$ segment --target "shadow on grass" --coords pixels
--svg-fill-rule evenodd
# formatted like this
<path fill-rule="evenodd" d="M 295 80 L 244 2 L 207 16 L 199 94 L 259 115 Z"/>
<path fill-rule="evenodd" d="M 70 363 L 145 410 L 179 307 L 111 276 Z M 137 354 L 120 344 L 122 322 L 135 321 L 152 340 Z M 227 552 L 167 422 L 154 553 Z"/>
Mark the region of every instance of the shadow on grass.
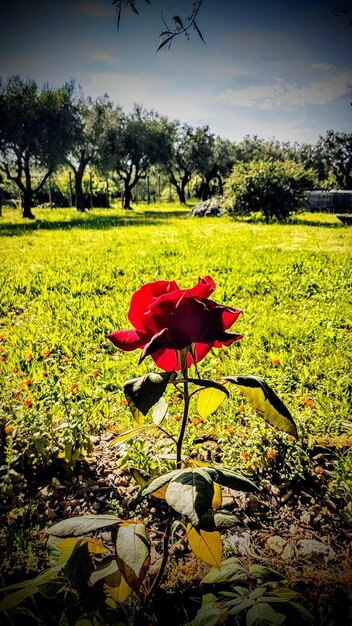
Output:
<path fill-rule="evenodd" d="M 87 230 L 104 230 L 110 228 L 115 228 L 129 226 L 150 226 L 160 224 L 170 219 L 176 218 L 183 219 L 188 216 L 188 211 L 164 211 L 160 212 L 154 211 L 149 211 L 144 214 L 127 211 L 125 215 L 117 215 L 112 213 L 111 215 L 94 215 L 87 213 L 74 216 L 70 219 L 66 220 L 45 220 L 41 219 L 29 220 L 13 223 L 6 223 L 2 224 L 0 219 L 0 235 L 7 236 L 19 236 L 36 231 L 49 231 L 78 229 Z"/>
<path fill-rule="evenodd" d="M 330 222 L 322 220 L 302 219 L 292 217 L 284 221 L 272 220 L 267 220 L 260 218 L 235 218 L 236 222 L 261 225 L 272 225 L 293 226 L 291 225 L 300 226 L 311 226 L 316 227 L 335 228 L 339 228 L 347 226 L 339 222 Z"/>

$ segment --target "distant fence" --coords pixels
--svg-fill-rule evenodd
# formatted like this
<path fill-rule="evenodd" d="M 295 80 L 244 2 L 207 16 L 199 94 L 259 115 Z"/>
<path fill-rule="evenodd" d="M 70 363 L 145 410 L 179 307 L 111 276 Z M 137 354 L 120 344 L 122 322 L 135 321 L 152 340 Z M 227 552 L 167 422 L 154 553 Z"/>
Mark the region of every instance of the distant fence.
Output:
<path fill-rule="evenodd" d="M 332 190 L 330 191 L 311 191 L 307 192 L 307 210 L 313 212 L 349 213 L 352 213 L 352 191 L 340 191 Z"/>

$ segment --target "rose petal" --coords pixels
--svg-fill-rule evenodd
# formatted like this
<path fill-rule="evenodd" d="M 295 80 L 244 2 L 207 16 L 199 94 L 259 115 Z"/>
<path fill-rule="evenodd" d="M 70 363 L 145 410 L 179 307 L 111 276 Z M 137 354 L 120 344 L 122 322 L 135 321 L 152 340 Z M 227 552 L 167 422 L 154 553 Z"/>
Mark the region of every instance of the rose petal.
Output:
<path fill-rule="evenodd" d="M 224 332 L 222 337 L 218 339 L 214 342 L 214 347 L 219 348 L 220 348 L 224 345 L 228 346 L 232 344 L 235 341 L 242 339 L 243 337 L 242 335 L 234 333 L 226 333 Z"/>
<path fill-rule="evenodd" d="M 180 364 L 176 350 L 168 349 L 161 349 L 152 354 L 152 357 L 158 367 L 159 367 L 165 371 L 169 372 L 174 370 L 179 371 L 180 369 Z M 190 361 L 189 365 L 192 363 Z"/>
<path fill-rule="evenodd" d="M 148 325 L 146 322 L 145 313 L 150 306 L 153 300 L 164 294 L 167 294 L 173 291 L 177 291 L 178 287 L 175 281 L 156 281 L 142 286 L 139 290 L 134 293 L 131 300 L 128 318 L 135 328 L 140 331 L 148 331 Z"/>
<path fill-rule="evenodd" d="M 224 330 L 226 330 L 232 326 L 232 325 L 237 319 L 242 312 L 241 310 L 232 308 L 230 307 L 224 307 L 224 311 L 222 313 L 222 321 Z"/>
<path fill-rule="evenodd" d="M 198 282 L 196 286 L 189 290 L 190 295 L 196 298 L 205 299 L 209 297 L 216 289 L 216 285 L 214 281 L 211 277 L 207 276 L 203 278 L 198 278 Z"/>
<path fill-rule="evenodd" d="M 164 329 L 158 333 L 156 333 L 144 347 L 142 354 L 140 358 L 139 363 L 143 361 L 145 357 L 151 355 L 161 349 L 164 349 L 164 347 L 167 335 L 167 329 Z"/>
<path fill-rule="evenodd" d="M 142 348 L 145 344 L 148 339 L 147 337 L 137 333 L 135 330 L 122 330 L 118 331 L 114 331 L 106 336 L 116 347 L 126 351 L 132 351 L 138 348 Z"/>
<path fill-rule="evenodd" d="M 197 363 L 198 363 L 205 357 L 215 344 L 211 343 L 207 343 L 209 344 L 201 343 L 197 343 L 195 344 L 195 348 Z M 193 358 L 192 361 L 193 363 Z"/>

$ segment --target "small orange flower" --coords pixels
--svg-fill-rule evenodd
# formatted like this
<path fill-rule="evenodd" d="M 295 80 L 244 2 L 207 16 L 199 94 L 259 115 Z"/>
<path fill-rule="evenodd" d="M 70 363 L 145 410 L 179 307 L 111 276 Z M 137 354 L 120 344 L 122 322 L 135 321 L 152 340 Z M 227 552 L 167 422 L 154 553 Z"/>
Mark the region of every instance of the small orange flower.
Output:
<path fill-rule="evenodd" d="M 244 412 L 245 410 L 245 405 L 241 404 L 238 406 L 238 412 Z"/>
<path fill-rule="evenodd" d="M 40 355 L 42 358 L 46 358 L 47 357 L 51 354 L 51 350 L 47 347 L 46 347 L 41 351 Z"/>
<path fill-rule="evenodd" d="M 48 373 L 45 369 L 43 372 L 42 370 L 42 375 L 43 377 L 47 377 L 48 375 Z"/>
<path fill-rule="evenodd" d="M 27 386 L 25 382 L 24 382 L 20 385 L 19 389 L 22 391 L 23 391 L 27 390 Z"/>
<path fill-rule="evenodd" d="M 204 421 L 199 417 L 192 417 L 194 418 L 190 418 L 192 419 L 190 420 L 192 424 L 196 426 Z"/>
<path fill-rule="evenodd" d="M 5 356 L 3 356 L 1 360 L 2 360 L 2 362 L 6 363 L 7 361 L 7 357 Z"/>
<path fill-rule="evenodd" d="M 66 355 L 63 355 L 61 358 L 61 362 L 64 363 L 68 362 L 70 361 L 70 357 Z"/>
<path fill-rule="evenodd" d="M 24 372 L 20 370 L 17 372 L 16 371 L 16 376 L 19 377 L 20 377 L 24 376 Z"/>
<path fill-rule="evenodd" d="M 175 421 L 179 421 L 181 420 L 181 416 L 178 414 L 174 416 Z"/>
<path fill-rule="evenodd" d="M 97 369 L 93 370 L 92 374 L 95 376 L 99 376 L 101 374 L 101 370 L 100 369 Z"/>
<path fill-rule="evenodd" d="M 246 450 L 245 452 L 241 453 L 242 458 L 245 458 L 243 459 L 248 460 L 249 456 L 249 454 Z"/>
<path fill-rule="evenodd" d="M 4 335 L 0 334 L 0 341 L 6 341 L 6 337 Z"/>
<path fill-rule="evenodd" d="M 303 404 L 309 408 L 314 408 L 315 406 L 315 405 L 314 401 L 310 399 L 306 396 L 304 396 L 300 399 L 300 403 Z"/>
<path fill-rule="evenodd" d="M 287 440 L 292 441 L 296 438 L 295 437 L 291 435 L 288 435 L 287 438 Z"/>
<path fill-rule="evenodd" d="M 317 474 L 321 474 L 325 471 L 324 470 L 321 466 L 317 466 L 315 470 Z"/>
<path fill-rule="evenodd" d="M 29 386 L 32 385 L 32 379 L 28 379 L 24 382 L 24 386 L 25 385 Z"/>
<path fill-rule="evenodd" d="M 172 400 L 173 405 L 174 404 L 178 404 L 180 402 L 180 398 L 176 395 L 175 395 Z"/>
<path fill-rule="evenodd" d="M 73 384 L 72 382 L 72 388 L 77 388 L 78 387 L 78 383 L 74 382 Z"/>
<path fill-rule="evenodd" d="M 125 398 L 123 398 L 121 402 L 123 404 L 121 405 L 127 406 L 128 404 L 128 400 Z"/>
<path fill-rule="evenodd" d="M 0 353 L 1 353 L 5 352 L 5 348 L 1 346 L 0 347 Z"/>
<path fill-rule="evenodd" d="M 14 429 L 14 427 L 12 426 L 7 426 L 5 429 L 5 433 L 8 434 L 12 434 L 12 433 Z"/>
<path fill-rule="evenodd" d="M 276 451 L 274 450 L 268 450 L 267 452 L 267 456 L 270 460 L 271 459 L 276 457 Z"/>
<path fill-rule="evenodd" d="M 229 427 L 225 429 L 227 433 L 231 435 L 234 434 L 235 430 L 233 427 Z"/>
<path fill-rule="evenodd" d="M 24 357 L 25 360 L 28 361 L 32 361 L 33 359 L 33 354 L 31 353 L 27 353 Z"/>
<path fill-rule="evenodd" d="M 281 362 L 281 358 L 279 357 L 273 357 L 271 360 L 272 363 L 276 365 L 280 364 Z"/>
<path fill-rule="evenodd" d="M 26 398 L 24 402 L 24 405 L 29 408 L 33 405 L 31 404 L 33 404 L 31 399 L 30 398 Z"/>

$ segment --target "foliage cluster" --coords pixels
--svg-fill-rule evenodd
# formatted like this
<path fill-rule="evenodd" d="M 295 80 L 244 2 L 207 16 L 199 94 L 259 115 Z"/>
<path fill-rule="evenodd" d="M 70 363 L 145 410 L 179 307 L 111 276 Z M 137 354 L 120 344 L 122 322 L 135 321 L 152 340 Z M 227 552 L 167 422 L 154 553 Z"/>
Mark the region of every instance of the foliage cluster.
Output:
<path fill-rule="evenodd" d="M 292 213 L 304 207 L 304 199 L 305 191 L 313 186 L 314 180 L 314 170 L 306 170 L 303 165 L 291 160 L 277 161 L 268 158 L 268 160 L 252 161 L 235 165 L 225 183 L 224 199 L 223 205 L 231 215 L 248 215 L 253 212 L 261 212 L 266 219 L 274 217 L 280 220 L 284 220 Z"/>
<path fill-rule="evenodd" d="M 126 113 L 106 96 L 93 99 L 85 96 L 72 82 L 57 90 L 45 86 L 41 91 L 34 80 L 14 76 L 0 84 L 0 204 L 4 203 L 1 196 L 20 195 L 24 217 L 33 218 L 32 207 L 35 201 L 43 202 L 43 194 L 47 194 L 49 205 L 53 202 L 61 206 L 63 194 L 81 211 L 93 207 L 93 202 L 109 206 L 111 195 L 121 196 L 124 208 L 130 209 L 133 200 L 138 197 L 138 186 L 148 201 L 153 194 L 160 199 L 162 188 L 173 187 L 180 202 L 184 203 L 193 193 L 204 200 L 214 195 L 222 195 L 224 183 L 234 165 L 241 169 L 258 168 L 257 162 L 264 162 L 261 167 L 271 171 L 263 177 L 273 179 L 280 169 L 279 179 L 286 180 L 285 185 L 278 185 L 270 192 L 266 189 L 262 190 L 266 202 L 273 204 L 273 193 L 283 210 L 268 208 L 268 214 L 282 215 L 293 210 L 295 203 L 292 199 L 292 185 L 297 196 L 297 181 L 311 188 L 313 169 L 316 184 L 325 187 L 335 185 L 343 189 L 351 189 L 351 136 L 346 133 L 327 132 L 325 137 L 321 137 L 315 146 L 282 143 L 246 136 L 239 144 L 214 135 L 208 126 L 194 128 L 177 120 L 170 120 L 154 111 L 145 110 L 141 105 L 135 105 L 131 113 Z M 56 175 L 62 167 L 66 168 L 65 190 L 58 182 L 63 173 Z M 246 201 L 253 200 L 252 212 L 256 210 L 258 202 L 254 192 Z M 255 176 L 257 186 L 265 186 L 260 173 Z M 226 203 L 233 207 L 234 199 L 228 198 Z M 232 178 L 227 187 L 227 197 L 232 186 Z M 199 177 L 199 183 L 193 185 L 195 175 Z M 288 183 L 292 178 L 296 181 L 294 185 Z M 56 200 L 57 186 L 60 190 Z M 98 177 L 99 184 L 92 180 Z"/>

